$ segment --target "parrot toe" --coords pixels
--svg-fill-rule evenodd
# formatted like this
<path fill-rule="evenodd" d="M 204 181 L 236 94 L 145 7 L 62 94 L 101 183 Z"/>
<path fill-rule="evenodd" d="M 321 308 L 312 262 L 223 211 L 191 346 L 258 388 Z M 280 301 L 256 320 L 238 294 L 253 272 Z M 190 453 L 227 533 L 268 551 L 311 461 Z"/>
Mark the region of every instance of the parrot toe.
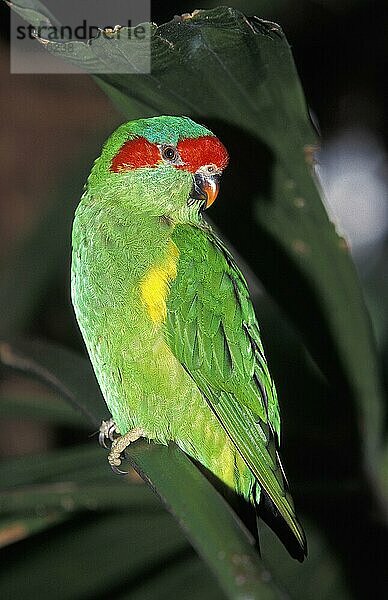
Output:
<path fill-rule="evenodd" d="M 144 436 L 144 431 L 141 427 L 136 427 L 125 434 L 121 436 L 117 437 L 113 440 L 110 452 L 108 456 L 108 461 L 112 468 L 115 473 L 122 474 L 128 474 L 122 471 L 118 468 L 121 464 L 126 448 L 132 443 Z"/>

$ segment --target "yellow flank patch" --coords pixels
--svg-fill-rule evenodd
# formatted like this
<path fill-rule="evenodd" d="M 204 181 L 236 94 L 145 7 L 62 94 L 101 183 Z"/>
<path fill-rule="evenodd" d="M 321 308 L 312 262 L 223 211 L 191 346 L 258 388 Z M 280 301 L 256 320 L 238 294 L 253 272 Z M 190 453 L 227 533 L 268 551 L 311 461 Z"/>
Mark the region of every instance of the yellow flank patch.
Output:
<path fill-rule="evenodd" d="M 141 296 L 151 320 L 157 324 L 165 322 L 167 315 L 167 311 L 166 302 L 168 294 L 169 286 L 176 277 L 177 273 L 177 266 L 179 251 L 175 243 L 169 240 L 167 251 L 167 255 L 163 262 L 158 265 L 151 268 L 141 280 L 140 285 Z"/>
<path fill-rule="evenodd" d="M 236 451 L 230 442 L 225 446 L 225 449 L 220 458 L 220 461 L 222 465 L 222 478 L 224 482 L 228 486 L 233 489 L 236 487 L 236 474 L 235 455 Z"/>

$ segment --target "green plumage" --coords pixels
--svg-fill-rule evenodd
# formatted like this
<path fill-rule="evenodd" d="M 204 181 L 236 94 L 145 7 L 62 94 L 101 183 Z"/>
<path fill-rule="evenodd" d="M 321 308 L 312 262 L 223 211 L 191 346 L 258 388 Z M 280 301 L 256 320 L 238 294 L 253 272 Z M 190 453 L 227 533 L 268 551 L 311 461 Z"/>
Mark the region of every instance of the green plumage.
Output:
<path fill-rule="evenodd" d="M 146 437 L 161 443 L 175 442 L 228 486 L 256 505 L 263 489 L 289 528 L 301 550 L 305 551 L 304 534 L 296 518 L 278 455 L 280 424 L 276 393 L 263 352 L 259 329 L 245 280 L 225 247 L 202 218 L 199 203 L 190 202 L 194 174 L 184 165 L 177 166 L 161 159 L 158 164 L 111 172 L 112 160 L 127 141 L 141 137 L 155 145 L 176 144 L 181 140 L 214 135 L 206 129 L 183 117 L 158 117 L 125 124 L 111 136 L 94 166 L 75 217 L 73 232 L 72 293 L 76 315 L 106 402 L 121 433 L 140 426 L 146 433 Z"/>

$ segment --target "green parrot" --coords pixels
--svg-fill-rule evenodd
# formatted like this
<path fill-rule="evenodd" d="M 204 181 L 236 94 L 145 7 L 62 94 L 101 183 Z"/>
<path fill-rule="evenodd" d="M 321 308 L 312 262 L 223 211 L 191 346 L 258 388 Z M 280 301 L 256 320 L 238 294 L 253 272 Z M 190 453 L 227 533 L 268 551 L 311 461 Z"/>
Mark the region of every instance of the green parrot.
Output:
<path fill-rule="evenodd" d="M 126 446 L 142 437 L 163 444 L 174 442 L 186 453 L 201 464 L 226 486 L 257 508 L 264 503 L 292 541 L 291 554 L 301 561 L 306 554 L 305 534 L 297 519 L 278 452 L 280 431 L 279 407 L 275 388 L 264 354 L 259 329 L 246 282 L 230 253 L 203 217 L 203 211 L 216 199 L 221 174 L 228 162 L 228 151 L 211 131 L 186 117 L 161 116 L 124 123 L 110 136 L 92 169 L 74 219 L 72 238 L 72 300 L 79 325 L 112 420 L 102 423 L 100 437 L 113 440 L 108 462 L 117 470 Z"/>

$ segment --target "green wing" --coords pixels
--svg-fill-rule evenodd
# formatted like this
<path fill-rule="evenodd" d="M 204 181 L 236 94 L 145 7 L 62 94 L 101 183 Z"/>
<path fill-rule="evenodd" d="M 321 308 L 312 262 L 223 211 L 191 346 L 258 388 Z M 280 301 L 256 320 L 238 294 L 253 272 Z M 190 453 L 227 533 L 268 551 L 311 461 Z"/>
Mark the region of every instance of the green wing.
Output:
<path fill-rule="evenodd" d="M 245 280 L 230 254 L 207 225 L 202 228 L 180 224 L 174 231 L 173 240 L 180 252 L 177 278 L 172 284 L 167 303 L 167 340 L 172 351 L 196 383 L 220 421 L 244 460 L 287 524 L 304 551 L 305 539 L 303 531 L 295 516 L 292 499 L 288 492 L 287 484 L 277 451 L 280 431 L 279 411 L 275 387 L 270 375 L 263 351 L 258 325 Z"/>

